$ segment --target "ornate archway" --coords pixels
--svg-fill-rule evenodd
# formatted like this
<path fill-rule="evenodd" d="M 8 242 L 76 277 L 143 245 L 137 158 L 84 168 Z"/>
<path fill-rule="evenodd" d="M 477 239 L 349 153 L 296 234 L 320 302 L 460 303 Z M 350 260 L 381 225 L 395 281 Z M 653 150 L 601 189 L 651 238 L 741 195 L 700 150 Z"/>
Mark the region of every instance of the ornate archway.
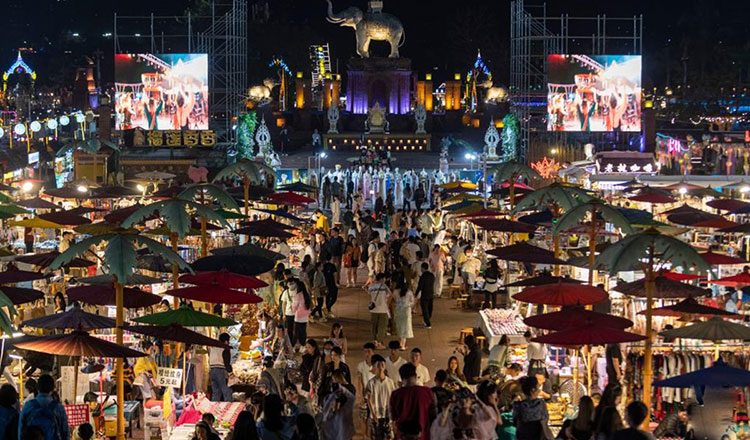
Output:
<path fill-rule="evenodd" d="M 7 87 L 7 83 L 10 76 L 15 74 L 18 75 L 28 75 L 31 80 L 32 89 L 36 79 L 36 75 L 35 71 L 26 64 L 22 58 L 20 51 L 18 51 L 17 59 L 3 74 L 3 91 L 5 91 Z"/>

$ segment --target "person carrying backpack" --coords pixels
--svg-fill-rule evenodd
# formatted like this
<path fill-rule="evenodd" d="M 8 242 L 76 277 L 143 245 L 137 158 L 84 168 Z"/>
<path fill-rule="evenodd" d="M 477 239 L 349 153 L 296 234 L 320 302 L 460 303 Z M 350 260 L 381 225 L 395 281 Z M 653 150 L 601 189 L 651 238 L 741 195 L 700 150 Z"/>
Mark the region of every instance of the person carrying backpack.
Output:
<path fill-rule="evenodd" d="M 27 402 L 24 406 L 19 418 L 18 431 L 19 439 L 26 428 L 31 427 L 37 427 L 44 431 L 44 440 L 67 440 L 69 437 L 69 428 L 66 413 L 62 404 L 56 400 L 51 395 L 55 388 L 55 382 L 51 375 L 45 374 L 38 379 L 38 394 L 36 398 Z"/>

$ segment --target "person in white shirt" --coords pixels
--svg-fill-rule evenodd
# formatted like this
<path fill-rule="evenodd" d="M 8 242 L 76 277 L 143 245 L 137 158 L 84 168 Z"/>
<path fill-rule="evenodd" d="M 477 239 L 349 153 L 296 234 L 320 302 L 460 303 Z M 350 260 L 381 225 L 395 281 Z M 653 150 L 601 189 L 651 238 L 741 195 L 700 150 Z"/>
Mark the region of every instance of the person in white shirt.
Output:
<path fill-rule="evenodd" d="M 317 252 L 316 250 L 309 239 L 305 239 L 304 243 L 305 245 L 304 249 L 303 250 L 303 257 L 302 257 L 304 260 L 304 257 L 309 255 L 311 259 L 311 264 L 315 264 L 317 260 Z"/>
<path fill-rule="evenodd" d="M 475 257 L 472 251 L 467 247 L 466 252 L 467 258 L 461 267 L 461 273 L 463 278 L 465 293 L 471 294 L 477 276 L 481 268 L 481 261 Z"/>
<path fill-rule="evenodd" d="M 421 386 L 425 386 L 431 379 L 429 371 L 427 367 L 421 364 L 422 354 L 421 350 L 416 347 L 411 350 L 411 364 L 415 365 L 417 376 L 417 385 Z"/>
<path fill-rule="evenodd" d="M 394 340 L 389 342 L 388 347 L 390 351 L 390 355 L 386 359 L 386 370 L 389 377 L 398 385 L 400 384 L 399 368 L 403 365 L 407 363 L 406 360 L 399 356 L 399 352 L 401 348 L 400 341 Z"/>
<path fill-rule="evenodd" d="M 372 362 L 371 360 L 375 351 L 375 345 L 370 342 L 363 345 L 364 360 L 359 363 L 356 370 L 357 378 L 356 384 L 359 391 L 357 394 L 361 400 L 364 394 L 364 390 L 370 379 L 374 377 Z"/>
<path fill-rule="evenodd" d="M 376 255 L 380 241 L 379 235 L 373 234 L 373 235 L 367 249 L 368 260 L 367 262 L 368 274 L 368 278 L 366 282 L 365 286 L 368 286 L 374 282 L 376 273 L 375 271 L 376 259 Z"/>
<path fill-rule="evenodd" d="M 527 349 L 527 356 L 529 367 L 529 374 L 539 370 L 545 370 L 546 366 L 547 349 L 545 344 L 531 341 L 534 335 L 528 330 L 523 334 L 528 344 Z"/>
<path fill-rule="evenodd" d="M 294 299 L 297 293 L 296 288 L 296 283 L 290 283 L 286 280 L 286 286 L 282 292 L 280 299 L 281 305 L 281 309 L 284 315 L 284 327 L 291 342 L 294 341 L 295 316 Z"/>
<path fill-rule="evenodd" d="M 416 252 L 416 256 L 415 261 L 411 263 L 411 267 L 412 273 L 417 274 L 417 276 L 413 277 L 411 285 L 409 287 L 412 292 L 416 291 L 417 285 L 418 280 L 421 273 L 421 269 L 422 263 L 426 261 L 423 254 L 421 250 Z"/>
<path fill-rule="evenodd" d="M 410 266 L 414 264 L 417 259 L 417 252 L 420 251 L 420 248 L 416 241 L 416 237 L 412 236 L 408 238 L 408 242 L 403 246 L 403 250 L 401 251 L 401 255 L 405 257 Z"/>
<path fill-rule="evenodd" d="M 288 259 L 289 256 L 291 252 L 291 250 L 290 246 L 286 243 L 285 239 L 280 239 L 279 243 L 275 243 L 271 249 L 273 251 L 283 255 Z"/>
<path fill-rule="evenodd" d="M 397 385 L 391 378 L 386 375 L 386 360 L 380 355 L 376 354 L 372 356 L 372 360 L 374 375 L 368 382 L 364 390 L 364 398 L 368 407 L 368 423 L 367 430 L 371 438 L 386 438 L 391 431 L 390 427 L 389 410 L 389 404 L 391 393 L 396 390 Z"/>
<path fill-rule="evenodd" d="M 370 303 L 368 307 L 370 309 L 371 321 L 372 335 L 375 342 L 375 347 L 379 349 L 384 347 L 383 342 L 385 338 L 387 324 L 388 324 L 389 311 L 387 301 L 391 294 L 389 287 L 385 283 L 385 273 L 378 273 L 375 277 L 375 282 L 368 287 L 368 291 L 370 295 Z"/>

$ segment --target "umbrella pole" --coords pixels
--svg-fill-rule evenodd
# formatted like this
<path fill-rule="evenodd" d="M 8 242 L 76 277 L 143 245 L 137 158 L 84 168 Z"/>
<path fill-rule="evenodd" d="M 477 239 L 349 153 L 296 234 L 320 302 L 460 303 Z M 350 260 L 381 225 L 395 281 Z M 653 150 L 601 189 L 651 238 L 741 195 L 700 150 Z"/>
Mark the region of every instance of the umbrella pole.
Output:
<path fill-rule="evenodd" d="M 591 393 L 592 374 L 591 355 L 591 346 L 587 344 L 586 348 L 587 356 L 587 390 L 587 394 L 590 395 Z"/>
<path fill-rule="evenodd" d="M 172 266 L 172 275 L 173 289 L 178 289 L 179 281 L 178 282 L 179 274 L 179 269 L 178 265 L 173 263 Z M 176 253 L 178 253 L 178 236 L 176 232 L 172 232 L 170 236 L 172 249 Z M 174 297 L 173 302 L 175 310 L 179 307 L 179 301 L 177 297 Z"/>
<path fill-rule="evenodd" d="M 207 247 L 207 221 L 204 215 L 200 217 L 201 235 L 201 258 L 206 257 L 208 252 Z M 205 200 L 204 191 L 201 191 L 200 194 L 201 204 L 205 206 Z"/>
<path fill-rule="evenodd" d="M 555 233 L 553 236 L 554 255 L 555 259 L 559 259 L 560 247 L 560 240 L 559 233 Z M 554 274 L 555 276 L 559 276 L 560 272 L 560 266 L 555 264 L 554 269 Z"/>
<path fill-rule="evenodd" d="M 649 258 L 648 265 L 646 269 L 646 280 L 645 287 L 647 300 L 646 305 L 646 337 L 645 344 L 643 381 L 644 385 L 643 394 L 643 401 L 647 408 L 648 413 L 644 421 L 643 429 L 648 429 L 649 415 L 651 410 L 652 382 L 653 377 L 652 358 L 652 319 L 653 301 L 654 279 L 653 263 L 654 255 L 654 249 L 652 245 L 648 250 Z"/>
<path fill-rule="evenodd" d="M 81 357 L 79 356 L 76 363 L 74 375 L 74 389 L 73 400 L 72 404 L 76 405 L 77 401 L 77 388 L 79 372 L 81 361 Z"/>
<path fill-rule="evenodd" d="M 182 352 L 183 360 L 183 372 L 182 391 L 183 401 L 184 403 L 186 388 L 187 376 L 186 361 L 187 353 L 187 349 L 186 344 L 183 343 L 183 354 Z"/>
<path fill-rule="evenodd" d="M 124 360 L 121 356 L 116 359 L 117 375 L 116 381 L 117 387 L 117 431 L 116 440 L 125 440 L 124 427 Z M 123 345 L 123 324 L 124 312 L 123 285 L 115 278 L 116 304 L 116 343 L 121 346 Z"/>
<path fill-rule="evenodd" d="M 594 282 L 595 274 L 595 268 L 594 270 L 595 263 L 596 241 L 596 211 L 595 204 L 592 204 L 591 213 L 591 226 L 589 238 L 589 272 L 588 277 L 589 285 L 593 286 Z"/>
<path fill-rule="evenodd" d="M 580 349 L 576 349 L 576 360 L 573 379 L 574 389 L 573 402 L 574 406 L 578 404 L 578 388 L 577 384 L 579 375 L 580 353 Z"/>
<path fill-rule="evenodd" d="M 244 211 L 245 217 L 249 217 L 249 179 L 245 176 L 243 176 L 243 180 L 244 202 Z"/>

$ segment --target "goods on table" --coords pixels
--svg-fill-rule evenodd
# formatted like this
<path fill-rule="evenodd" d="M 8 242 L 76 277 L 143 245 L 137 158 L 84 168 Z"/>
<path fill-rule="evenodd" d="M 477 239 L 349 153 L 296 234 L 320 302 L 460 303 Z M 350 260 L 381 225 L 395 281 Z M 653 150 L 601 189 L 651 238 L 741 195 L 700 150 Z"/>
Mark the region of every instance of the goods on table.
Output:
<path fill-rule="evenodd" d="M 509 309 L 486 309 L 480 311 L 479 327 L 488 338 L 488 343 L 490 347 L 494 346 L 499 340 L 502 335 L 521 335 L 527 330 L 527 326 L 523 323 L 522 318 L 515 310 Z M 521 340 L 511 340 L 511 343 L 521 343 Z"/>
<path fill-rule="evenodd" d="M 251 385 L 257 384 L 261 373 L 261 368 L 257 363 L 250 360 L 239 360 L 233 364 L 233 371 L 235 376 L 240 384 Z"/>

